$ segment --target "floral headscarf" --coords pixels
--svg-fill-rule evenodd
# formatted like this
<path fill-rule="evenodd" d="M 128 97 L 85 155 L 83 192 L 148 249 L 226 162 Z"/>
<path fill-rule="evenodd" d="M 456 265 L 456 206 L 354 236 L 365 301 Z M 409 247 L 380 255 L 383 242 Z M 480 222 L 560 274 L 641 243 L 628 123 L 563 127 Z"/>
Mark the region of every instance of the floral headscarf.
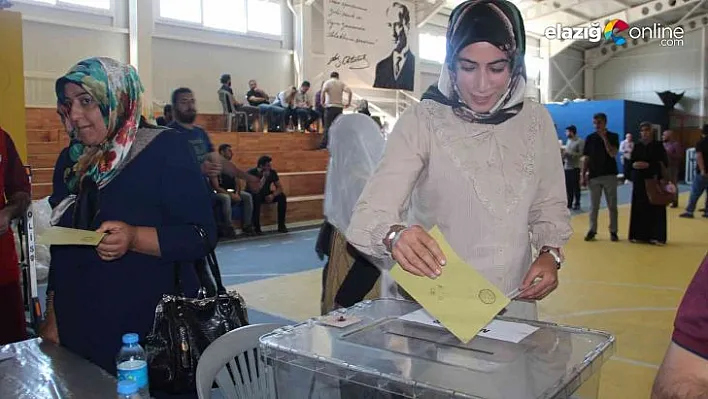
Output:
<path fill-rule="evenodd" d="M 439 82 L 428 89 L 422 98 L 432 100 L 452 107 L 456 115 L 465 121 L 486 124 L 499 124 L 518 114 L 522 109 L 526 90 L 525 45 L 525 29 L 522 16 L 518 8 L 508 0 L 468 0 L 457 6 L 450 16 L 447 37 L 446 59 L 441 71 Z M 506 91 L 488 113 L 478 113 L 469 108 L 462 100 L 455 83 L 455 77 L 458 53 L 467 46 L 478 42 L 488 42 L 496 46 L 507 55 L 511 63 L 512 72 Z"/>
<path fill-rule="evenodd" d="M 57 80 L 55 89 L 58 101 L 58 112 L 71 139 L 69 154 L 71 165 L 64 170 L 64 179 L 69 195 L 65 198 L 53 209 L 50 223 L 55 226 L 69 207 L 76 203 L 72 219 L 73 228 L 92 230 L 93 221 L 100 207 L 98 191 L 111 182 L 121 171 L 135 141 L 141 116 L 143 86 L 135 69 L 131 66 L 109 58 L 100 57 L 83 60 L 70 69 L 65 75 Z M 65 100 L 64 91 L 66 83 L 74 83 L 80 86 L 91 95 L 98 105 L 108 132 L 103 142 L 94 146 L 86 146 L 78 140 L 76 127 L 72 125 L 70 116 L 72 105 Z"/>
<path fill-rule="evenodd" d="M 103 188 L 119 173 L 135 139 L 138 130 L 141 115 L 143 86 L 137 73 L 133 67 L 110 58 L 99 57 L 82 60 L 56 81 L 56 93 L 58 101 L 58 111 L 71 139 L 70 156 L 73 166 L 64 176 L 70 194 L 79 194 L 82 179 L 91 178 L 99 189 Z M 108 131 L 106 139 L 98 146 L 87 146 L 78 141 L 76 127 L 72 126 L 70 118 L 71 104 L 67 104 L 64 94 L 64 88 L 67 83 L 75 83 L 88 92 L 98 104 Z"/>

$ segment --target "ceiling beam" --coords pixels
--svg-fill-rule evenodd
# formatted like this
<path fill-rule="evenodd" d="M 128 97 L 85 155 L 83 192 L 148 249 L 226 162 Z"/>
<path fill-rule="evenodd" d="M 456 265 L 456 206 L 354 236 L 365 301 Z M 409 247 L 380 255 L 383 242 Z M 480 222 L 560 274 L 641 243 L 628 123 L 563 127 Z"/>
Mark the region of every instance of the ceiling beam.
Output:
<path fill-rule="evenodd" d="M 434 17 L 438 15 L 441 10 L 446 6 L 446 0 L 434 0 L 425 6 L 421 6 L 421 3 L 416 3 L 416 19 L 418 28 L 422 27 L 430 20 Z"/>
<path fill-rule="evenodd" d="M 583 0 L 541 0 L 543 1 L 536 2 L 520 10 L 525 21 L 528 21 L 536 19 L 561 11 L 571 8 L 581 3 Z"/>
<path fill-rule="evenodd" d="M 615 13 L 603 16 L 603 17 L 574 26 L 574 28 L 579 28 L 590 27 L 594 24 L 599 25 L 601 30 L 610 20 L 617 19 L 625 21 L 628 25 L 633 25 L 642 20 L 660 15 L 667 12 L 673 11 L 680 7 L 692 4 L 700 4 L 705 0 L 654 0 L 647 3 L 631 7 Z M 575 39 L 560 40 L 555 39 L 550 42 L 550 56 L 553 57 L 578 40 Z"/>
<path fill-rule="evenodd" d="M 658 38 L 650 39 L 645 38 L 641 39 L 628 39 L 626 43 L 622 46 L 611 45 L 592 49 L 585 51 L 585 60 L 586 64 L 594 68 L 598 67 L 614 56 L 622 52 L 649 44 L 661 44 L 662 38 Z M 708 26 L 708 13 L 693 17 L 680 21 L 670 26 L 675 27 L 681 26 L 685 34 Z"/>

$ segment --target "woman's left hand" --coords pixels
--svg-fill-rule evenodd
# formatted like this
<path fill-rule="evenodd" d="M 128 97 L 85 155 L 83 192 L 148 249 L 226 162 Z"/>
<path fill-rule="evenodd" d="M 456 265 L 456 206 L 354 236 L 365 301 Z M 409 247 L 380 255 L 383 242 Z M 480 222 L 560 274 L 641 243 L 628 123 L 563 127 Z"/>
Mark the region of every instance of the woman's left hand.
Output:
<path fill-rule="evenodd" d="M 524 279 L 521 286 L 522 292 L 517 299 L 534 300 L 540 300 L 544 298 L 558 287 L 558 268 L 556 262 L 550 254 L 541 254 L 531 266 Z M 533 284 L 534 280 L 541 278 L 537 283 Z"/>
<path fill-rule="evenodd" d="M 97 251 L 101 259 L 105 261 L 112 261 L 121 258 L 131 247 L 136 234 L 136 227 L 127 224 L 119 221 L 107 221 L 102 224 L 97 231 L 99 233 L 107 233 L 97 247 Z"/>

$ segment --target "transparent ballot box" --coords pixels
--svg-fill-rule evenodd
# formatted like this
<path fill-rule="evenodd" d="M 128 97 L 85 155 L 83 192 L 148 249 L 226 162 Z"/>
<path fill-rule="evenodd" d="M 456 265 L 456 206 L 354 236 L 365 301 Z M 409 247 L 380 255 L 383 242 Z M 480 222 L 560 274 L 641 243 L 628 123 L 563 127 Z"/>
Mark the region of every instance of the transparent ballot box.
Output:
<path fill-rule="evenodd" d="M 494 321 L 509 326 L 535 330 L 517 342 L 478 335 L 466 345 L 444 328 L 400 318 L 420 309 L 420 304 L 391 298 L 369 301 L 294 325 L 281 328 L 261 337 L 260 345 L 265 362 L 270 395 L 274 398 L 314 399 L 319 398 L 351 399 L 446 398 L 506 399 L 564 398 L 596 398 L 599 390 L 599 371 L 602 364 L 611 356 L 614 349 L 614 337 L 608 333 L 541 322 L 499 317 Z"/>

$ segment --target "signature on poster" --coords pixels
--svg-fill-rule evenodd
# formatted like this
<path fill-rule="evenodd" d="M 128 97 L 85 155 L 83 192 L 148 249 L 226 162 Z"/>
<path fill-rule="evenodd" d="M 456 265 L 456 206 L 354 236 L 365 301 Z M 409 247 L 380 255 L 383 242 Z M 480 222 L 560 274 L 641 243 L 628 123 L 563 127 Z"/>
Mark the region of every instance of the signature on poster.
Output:
<path fill-rule="evenodd" d="M 343 56 L 336 52 L 330 59 L 327 64 L 329 66 L 333 66 L 336 68 L 347 67 L 350 69 L 365 69 L 369 67 L 369 62 L 367 58 L 367 54 L 347 55 Z"/>

